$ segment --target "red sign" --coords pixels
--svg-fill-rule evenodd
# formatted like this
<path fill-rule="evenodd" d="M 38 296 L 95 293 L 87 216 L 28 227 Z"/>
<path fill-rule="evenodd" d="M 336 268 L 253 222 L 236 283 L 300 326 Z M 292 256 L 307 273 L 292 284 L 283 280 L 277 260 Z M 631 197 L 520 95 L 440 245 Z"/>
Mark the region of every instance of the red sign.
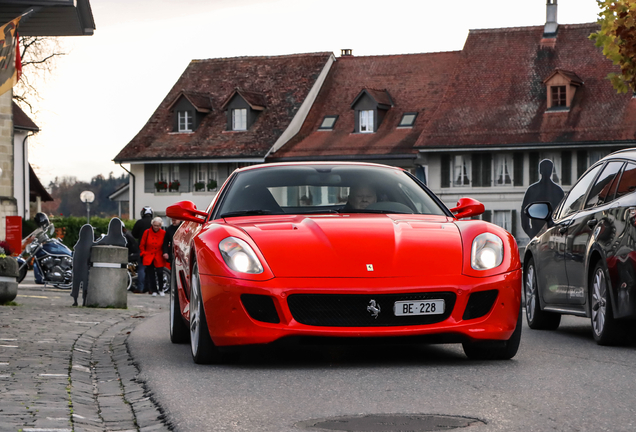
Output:
<path fill-rule="evenodd" d="M 6 241 L 10 246 L 14 254 L 21 254 L 22 227 L 22 216 L 6 216 Z"/>

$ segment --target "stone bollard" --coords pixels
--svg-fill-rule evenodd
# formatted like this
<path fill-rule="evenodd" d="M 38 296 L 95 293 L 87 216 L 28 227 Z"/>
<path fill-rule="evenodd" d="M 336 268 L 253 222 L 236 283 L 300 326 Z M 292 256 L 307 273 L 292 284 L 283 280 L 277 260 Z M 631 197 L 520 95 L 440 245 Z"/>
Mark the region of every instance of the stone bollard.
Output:
<path fill-rule="evenodd" d="M 18 284 L 17 279 L 19 266 L 17 260 L 11 257 L 7 257 L 0 259 L 0 304 L 6 303 L 12 301 L 16 298 L 18 290 Z"/>
<path fill-rule="evenodd" d="M 90 307 L 104 307 L 127 308 L 127 287 L 128 277 L 127 273 L 128 251 L 126 247 L 100 245 L 96 245 L 91 248 L 91 266 L 89 272 L 87 295 L 84 305 Z"/>

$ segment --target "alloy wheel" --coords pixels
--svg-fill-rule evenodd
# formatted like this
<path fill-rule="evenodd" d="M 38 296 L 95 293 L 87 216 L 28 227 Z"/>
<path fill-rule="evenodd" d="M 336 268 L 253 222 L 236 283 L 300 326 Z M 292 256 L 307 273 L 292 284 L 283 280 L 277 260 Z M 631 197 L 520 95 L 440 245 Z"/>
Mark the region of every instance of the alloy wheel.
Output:
<path fill-rule="evenodd" d="M 525 287 L 526 309 L 526 313 L 528 321 L 533 321 L 535 312 L 535 308 L 537 300 L 537 290 L 535 278 L 535 272 L 534 267 L 531 263 L 527 268 L 526 275 Z"/>
<path fill-rule="evenodd" d="M 594 275 L 593 284 L 591 308 L 593 330 L 597 336 L 603 333 L 605 326 L 607 309 L 607 286 L 604 273 L 601 268 L 597 268 Z"/>
<path fill-rule="evenodd" d="M 198 271 L 198 267 L 195 263 L 192 274 L 191 298 L 189 303 L 190 319 L 190 334 L 192 355 L 197 355 L 198 350 L 200 327 L 200 302 L 199 298 L 200 294 L 200 281 Z"/>

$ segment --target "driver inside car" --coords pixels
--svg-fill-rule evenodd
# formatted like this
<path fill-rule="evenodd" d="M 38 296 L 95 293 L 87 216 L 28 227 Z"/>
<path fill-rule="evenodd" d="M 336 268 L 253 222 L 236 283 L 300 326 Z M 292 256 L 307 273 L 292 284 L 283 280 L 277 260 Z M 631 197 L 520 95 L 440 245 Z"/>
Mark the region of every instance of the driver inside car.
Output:
<path fill-rule="evenodd" d="M 368 206 L 377 202 L 377 195 L 375 190 L 372 186 L 368 185 L 354 185 L 350 187 L 350 190 L 347 203 L 344 210 L 354 209 L 355 210 L 365 210 Z"/>

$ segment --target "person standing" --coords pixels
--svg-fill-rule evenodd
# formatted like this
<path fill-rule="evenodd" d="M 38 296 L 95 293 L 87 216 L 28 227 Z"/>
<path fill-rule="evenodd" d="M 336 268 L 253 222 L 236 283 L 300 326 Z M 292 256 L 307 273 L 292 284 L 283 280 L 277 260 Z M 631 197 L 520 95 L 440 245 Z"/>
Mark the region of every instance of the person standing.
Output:
<path fill-rule="evenodd" d="M 166 234 L 164 239 L 163 248 L 163 257 L 168 263 L 172 263 L 173 259 L 173 239 L 174 235 L 182 222 L 176 219 L 172 219 L 171 224 L 166 230 Z"/>
<path fill-rule="evenodd" d="M 141 241 L 139 245 L 142 264 L 145 268 L 146 274 L 145 285 L 149 293 L 156 297 L 158 292 L 161 296 L 165 295 L 163 291 L 158 290 L 158 286 L 163 282 L 163 269 L 165 262 L 163 256 L 163 244 L 166 232 L 162 228 L 162 220 L 159 216 L 151 220 L 151 229 L 144 231 Z"/>
<path fill-rule="evenodd" d="M 150 228 L 154 212 L 150 206 L 144 206 L 141 211 L 141 219 L 137 220 L 134 225 L 132 231 L 132 236 L 136 239 L 138 243 L 141 242 L 142 237 L 145 231 Z M 138 277 L 138 285 L 137 292 L 144 292 L 145 288 L 145 266 L 141 263 L 139 264 L 137 273 Z"/>

